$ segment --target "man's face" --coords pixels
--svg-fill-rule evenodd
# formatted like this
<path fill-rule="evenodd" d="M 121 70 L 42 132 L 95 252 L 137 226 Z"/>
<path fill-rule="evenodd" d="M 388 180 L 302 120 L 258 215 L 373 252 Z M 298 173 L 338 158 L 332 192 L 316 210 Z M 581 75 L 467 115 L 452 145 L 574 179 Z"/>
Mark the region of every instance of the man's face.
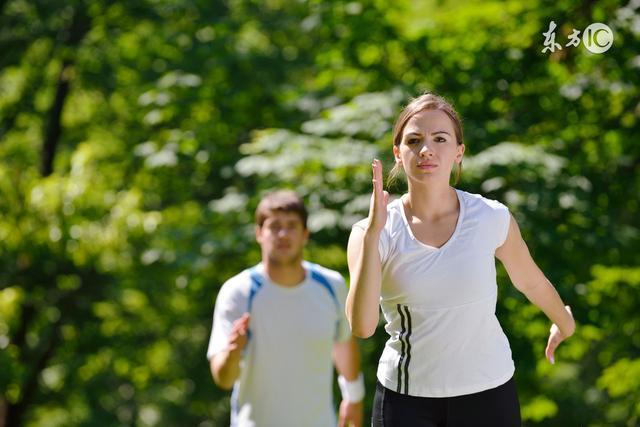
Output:
<path fill-rule="evenodd" d="M 256 226 L 256 239 L 261 247 L 263 261 L 268 261 L 272 263 L 283 265 L 300 263 L 302 259 L 303 249 L 308 239 L 309 233 L 307 229 L 303 226 L 302 220 L 298 214 L 293 212 L 277 211 L 272 211 L 261 226 Z"/>

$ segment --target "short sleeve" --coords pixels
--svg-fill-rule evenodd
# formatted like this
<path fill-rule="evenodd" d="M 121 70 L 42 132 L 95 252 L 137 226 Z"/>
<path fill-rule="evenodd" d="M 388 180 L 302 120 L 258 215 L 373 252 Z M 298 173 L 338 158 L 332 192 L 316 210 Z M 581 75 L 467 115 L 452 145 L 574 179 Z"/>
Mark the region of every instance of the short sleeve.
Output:
<path fill-rule="evenodd" d="M 378 247 L 381 261 L 383 265 L 388 257 L 390 244 L 389 239 L 389 232 L 387 229 L 389 222 L 388 220 L 380 235 Z M 352 228 L 359 228 L 363 230 L 367 230 L 366 229 L 368 218 L 364 218 L 353 225 Z"/>
<path fill-rule="evenodd" d="M 213 324 L 207 352 L 207 359 L 211 359 L 216 354 L 226 349 L 228 342 L 228 338 L 232 328 L 234 321 L 241 317 L 247 310 L 247 302 L 236 283 L 232 282 L 226 282 L 221 289 L 216 299 L 213 317 Z"/>
<path fill-rule="evenodd" d="M 345 309 L 345 304 L 347 293 L 347 288 L 346 283 L 340 275 L 340 280 L 335 282 L 336 283 L 334 288 L 336 292 L 336 297 L 339 303 L 337 332 L 336 341 L 341 342 L 349 340 L 352 336 L 349 324 L 346 318 Z"/>
<path fill-rule="evenodd" d="M 495 210 L 495 214 L 497 218 L 496 225 L 497 230 L 496 231 L 497 240 L 496 249 L 503 245 L 507 238 L 510 225 L 511 215 L 509 211 L 508 207 L 503 204 L 498 202 Z"/>

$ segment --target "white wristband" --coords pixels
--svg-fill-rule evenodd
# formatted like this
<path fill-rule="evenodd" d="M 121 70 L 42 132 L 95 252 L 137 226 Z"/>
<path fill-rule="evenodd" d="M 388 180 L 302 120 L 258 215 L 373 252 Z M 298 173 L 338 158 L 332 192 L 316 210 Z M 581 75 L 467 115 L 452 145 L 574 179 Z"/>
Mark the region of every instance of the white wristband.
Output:
<path fill-rule="evenodd" d="M 354 403 L 360 402 L 365 397 L 365 393 L 364 378 L 361 372 L 358 377 L 354 381 L 349 381 L 344 377 L 342 375 L 338 376 L 338 383 L 343 399 L 349 402 Z"/>

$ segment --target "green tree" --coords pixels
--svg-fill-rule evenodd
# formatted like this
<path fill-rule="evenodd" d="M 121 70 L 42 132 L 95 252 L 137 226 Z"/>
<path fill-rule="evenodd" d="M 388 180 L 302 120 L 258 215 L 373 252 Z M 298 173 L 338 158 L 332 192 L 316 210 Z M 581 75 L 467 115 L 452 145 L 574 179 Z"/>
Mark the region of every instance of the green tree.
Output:
<path fill-rule="evenodd" d="M 260 258 L 252 237 L 252 211 L 262 191 L 283 185 L 297 189 L 309 202 L 314 238 L 306 256 L 347 273 L 344 250 L 351 223 L 366 215 L 370 187 L 369 162 L 376 155 L 390 164 L 390 127 L 403 102 L 424 90 L 434 90 L 452 100 L 464 118 L 467 149 L 461 188 L 506 202 L 517 217 L 534 257 L 575 311 L 579 331 L 560 351 L 557 366 L 549 367 L 541 356 L 549 326 L 543 316 L 511 288 L 501 270 L 499 316 L 508 333 L 517 364 L 517 378 L 526 425 L 638 425 L 638 355 L 640 347 L 635 318 L 639 237 L 638 206 L 639 182 L 638 6 L 635 2 L 445 1 L 383 3 L 378 1 L 295 2 L 242 0 L 215 2 L 159 1 L 7 1 L 0 2 L 0 330 L 0 416 L 7 426 L 28 425 L 224 425 L 228 417 L 228 395 L 213 387 L 204 358 L 215 294 L 224 280 Z M 589 54 L 582 45 L 542 54 L 542 41 L 551 20 L 557 22 L 557 40 L 564 44 L 574 28 L 582 30 L 592 22 L 605 22 L 614 30 L 614 46 L 602 55 Z M 362 344 L 370 404 L 377 360 L 385 337 L 383 330 Z"/>

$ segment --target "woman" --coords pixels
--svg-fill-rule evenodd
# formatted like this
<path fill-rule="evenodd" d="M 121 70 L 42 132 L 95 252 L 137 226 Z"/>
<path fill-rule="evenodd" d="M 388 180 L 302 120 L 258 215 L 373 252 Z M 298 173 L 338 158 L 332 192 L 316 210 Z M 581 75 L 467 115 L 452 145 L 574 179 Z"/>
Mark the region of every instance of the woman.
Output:
<path fill-rule="evenodd" d="M 378 303 L 382 308 L 389 337 L 378 365 L 373 415 L 373 426 L 520 426 L 520 410 L 513 378 L 514 366 L 508 341 L 495 315 L 497 291 L 495 257 L 503 263 L 513 284 L 553 322 L 545 355 L 554 364 L 554 352 L 559 343 L 574 333 L 575 325 L 570 309 L 564 305 L 557 292 L 532 259 L 515 220 L 503 204 L 449 186 L 453 166 L 457 165 L 459 175 L 465 148 L 460 120 L 453 107 L 436 94 L 425 94 L 413 100 L 400 114 L 393 131 L 394 175 L 403 170 L 408 180 L 408 193 L 390 203 L 388 193 L 383 191 L 382 166 L 379 160 L 373 160 L 373 193 L 368 217 L 353 227 L 348 246 L 348 258 L 351 282 L 346 304 L 346 312 L 354 335 L 364 338 L 373 335 L 379 320 Z"/>

